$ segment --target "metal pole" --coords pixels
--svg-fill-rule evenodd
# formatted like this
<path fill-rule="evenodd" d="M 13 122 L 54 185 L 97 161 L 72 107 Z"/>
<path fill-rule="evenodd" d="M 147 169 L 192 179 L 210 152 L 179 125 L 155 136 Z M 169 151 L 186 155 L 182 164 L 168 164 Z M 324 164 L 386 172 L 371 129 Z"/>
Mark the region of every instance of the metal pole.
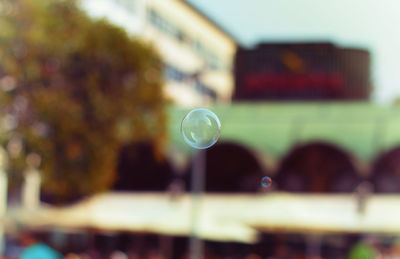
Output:
<path fill-rule="evenodd" d="M 306 257 L 307 259 L 318 258 L 322 258 L 320 257 L 321 253 L 321 241 L 322 237 L 320 235 L 314 234 L 311 234 L 306 237 L 307 242 L 307 252 Z"/>
<path fill-rule="evenodd" d="M 204 191 L 205 167 L 206 158 L 205 155 L 205 150 L 199 150 L 193 158 L 192 168 L 191 189 L 191 202 L 192 206 L 191 211 L 191 232 L 189 252 L 190 252 L 190 259 L 204 259 L 204 246 L 203 242 L 199 237 L 199 221 L 201 210 L 201 201 L 202 195 Z"/>
<path fill-rule="evenodd" d="M 5 253 L 5 220 L 7 209 L 7 199 L 8 179 L 7 174 L 5 170 L 5 169 L 7 165 L 7 155 L 4 149 L 0 147 L 0 221 L 1 219 L 0 226 L 0 255 L 4 255 Z"/>
<path fill-rule="evenodd" d="M 0 168 L 0 203 L 1 201 L 0 208 L 0 217 L 1 221 L 0 226 L 0 255 L 4 255 L 5 245 L 4 235 L 5 233 L 5 219 L 7 207 L 7 176 L 3 168 Z"/>
<path fill-rule="evenodd" d="M 40 205 L 40 194 L 41 176 L 39 171 L 35 168 L 29 167 L 29 168 L 25 170 L 24 175 L 25 179 L 22 191 L 22 195 L 23 207 L 28 210 L 32 211 L 38 209 Z"/>

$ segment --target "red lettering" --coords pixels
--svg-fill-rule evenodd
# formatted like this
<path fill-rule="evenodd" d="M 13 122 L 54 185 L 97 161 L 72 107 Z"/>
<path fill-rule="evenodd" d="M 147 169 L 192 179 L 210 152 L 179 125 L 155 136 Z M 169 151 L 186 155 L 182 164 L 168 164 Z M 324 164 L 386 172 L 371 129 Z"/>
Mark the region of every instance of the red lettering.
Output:
<path fill-rule="evenodd" d="M 292 91 L 298 93 L 314 91 L 319 89 L 319 92 L 338 95 L 343 90 L 344 80 L 342 75 L 335 73 L 328 74 L 326 73 L 313 73 L 297 75 L 285 74 L 276 74 L 269 72 L 267 73 L 254 73 L 246 75 L 243 79 L 243 83 L 244 91 L 248 91 L 250 93 L 271 94 L 276 93 L 289 93 Z"/>

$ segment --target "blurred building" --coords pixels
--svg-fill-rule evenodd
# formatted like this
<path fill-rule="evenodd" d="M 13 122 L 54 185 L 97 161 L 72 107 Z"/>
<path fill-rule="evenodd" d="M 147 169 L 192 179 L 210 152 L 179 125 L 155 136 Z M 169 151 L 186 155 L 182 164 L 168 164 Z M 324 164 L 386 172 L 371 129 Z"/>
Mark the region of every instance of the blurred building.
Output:
<path fill-rule="evenodd" d="M 238 50 L 235 63 L 235 80 L 236 84 L 234 98 L 238 100 L 365 100 L 369 99 L 371 86 L 370 79 L 370 54 L 366 50 L 341 48 L 329 43 L 263 43 L 252 49 L 242 49 Z"/>
<path fill-rule="evenodd" d="M 219 103 L 230 102 L 233 90 L 232 66 L 237 44 L 232 37 L 208 18 L 188 3 L 182 0 L 85 0 L 82 6 L 94 17 L 105 17 L 112 22 L 123 27 L 131 34 L 139 37 L 154 46 L 161 56 L 165 66 L 166 95 L 180 105 L 187 106 L 195 106 L 201 104 L 218 102 Z"/>

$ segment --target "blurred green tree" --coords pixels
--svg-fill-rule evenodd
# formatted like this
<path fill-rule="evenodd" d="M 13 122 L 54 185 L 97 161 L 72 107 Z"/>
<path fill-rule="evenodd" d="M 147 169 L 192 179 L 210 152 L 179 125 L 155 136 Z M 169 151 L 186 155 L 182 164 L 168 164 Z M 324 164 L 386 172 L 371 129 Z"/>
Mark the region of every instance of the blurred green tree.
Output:
<path fill-rule="evenodd" d="M 166 119 L 164 111 L 165 102 L 162 90 L 162 64 L 154 50 L 136 39 L 129 38 L 125 31 L 103 20 L 93 20 L 80 10 L 74 0 L 17 0 L 0 2 L 0 109 L 3 116 L 1 120 L 2 142 L 7 148 L 11 157 L 11 179 L 19 179 L 28 154 L 34 152 L 40 154 L 42 158 L 41 169 L 43 173 L 43 187 L 46 192 L 59 197 L 61 201 L 72 195 L 85 195 L 105 190 L 111 186 L 114 180 L 118 152 L 121 146 L 128 142 L 143 140 L 153 142 L 160 151 L 166 135 Z"/>

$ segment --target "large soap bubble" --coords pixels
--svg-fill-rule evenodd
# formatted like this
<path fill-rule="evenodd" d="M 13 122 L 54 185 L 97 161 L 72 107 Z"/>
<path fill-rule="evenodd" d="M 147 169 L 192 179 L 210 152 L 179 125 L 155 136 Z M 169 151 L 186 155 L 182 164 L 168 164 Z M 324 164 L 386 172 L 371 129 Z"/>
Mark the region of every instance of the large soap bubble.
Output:
<path fill-rule="evenodd" d="M 181 131 L 184 141 L 189 145 L 194 148 L 199 149 L 205 149 L 215 144 L 220 136 L 220 129 L 221 125 L 218 117 L 214 113 L 207 109 L 199 108 L 200 109 L 195 109 L 189 112 L 184 118 L 181 125 Z"/>

